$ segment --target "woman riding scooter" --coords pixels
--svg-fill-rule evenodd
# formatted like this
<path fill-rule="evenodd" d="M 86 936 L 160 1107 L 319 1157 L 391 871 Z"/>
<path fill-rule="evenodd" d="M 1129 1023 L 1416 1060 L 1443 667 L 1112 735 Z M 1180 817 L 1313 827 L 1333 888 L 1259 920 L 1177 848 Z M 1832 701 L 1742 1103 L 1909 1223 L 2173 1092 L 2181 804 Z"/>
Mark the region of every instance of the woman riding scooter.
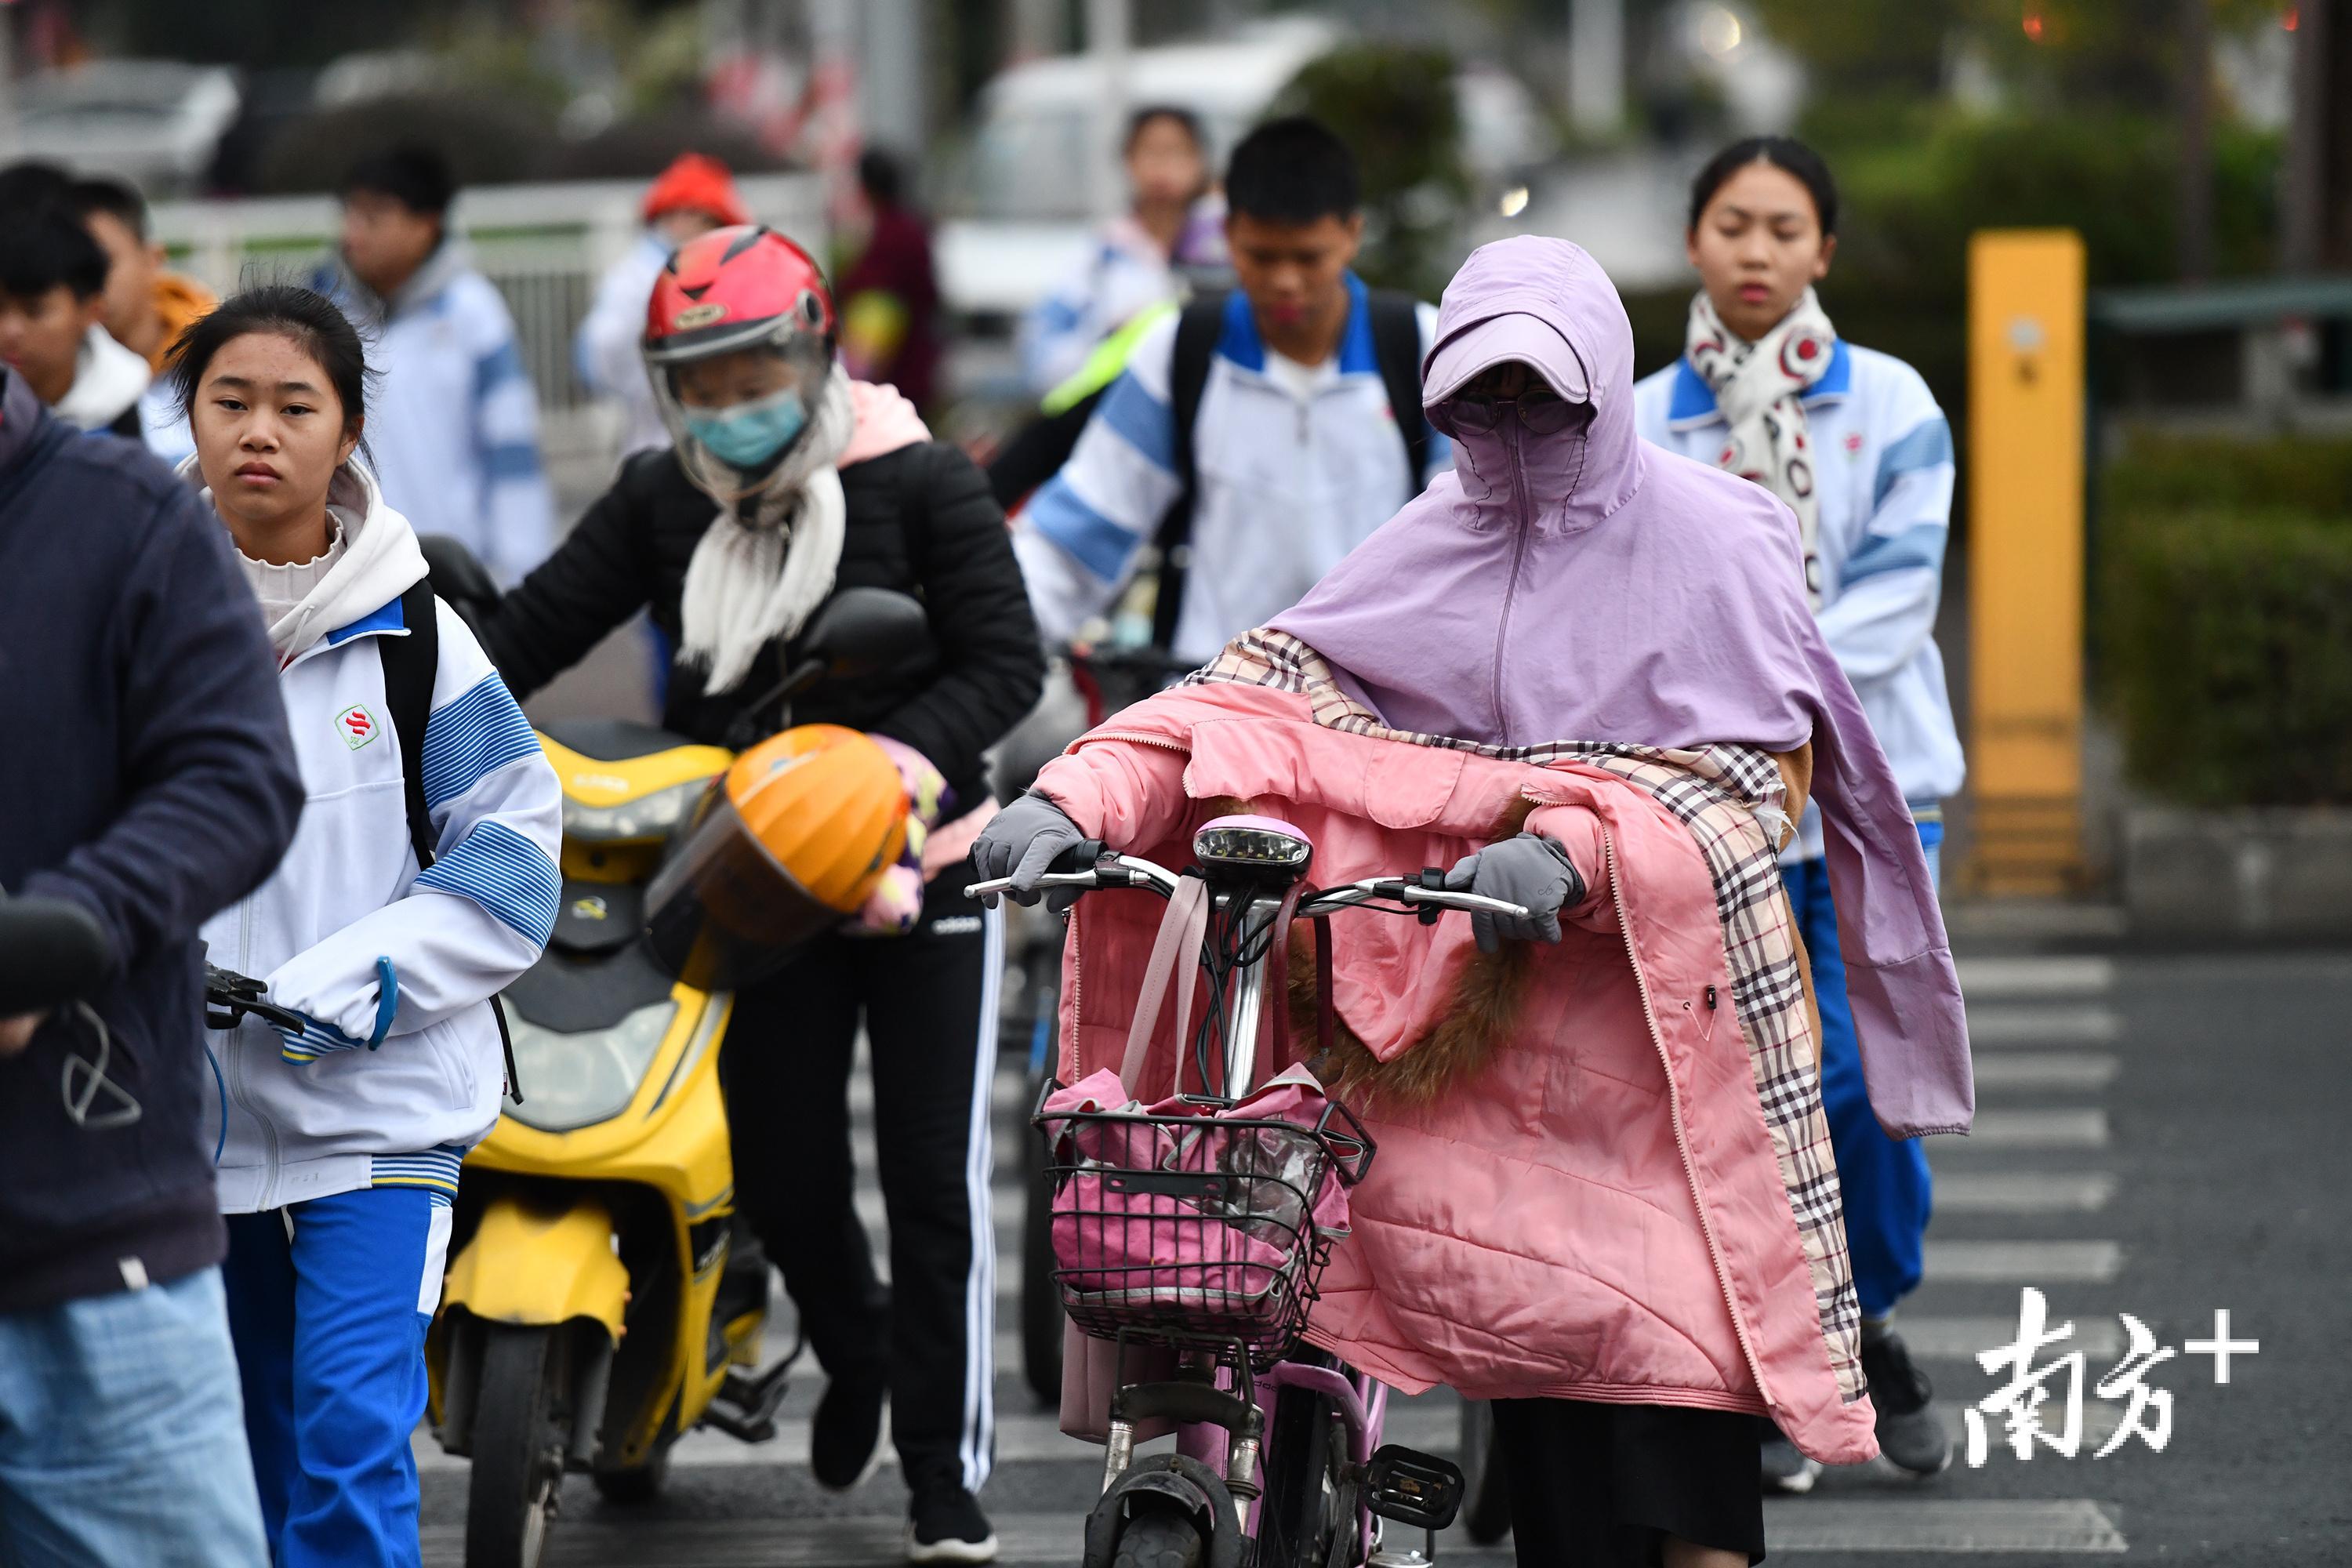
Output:
<path fill-rule="evenodd" d="M 268 287 L 234 298 L 182 335 L 171 370 L 198 450 L 181 469 L 227 526 L 277 651 L 294 749 L 308 795 L 293 846 L 268 883 L 203 928 L 212 963 L 266 982 L 268 1002 L 299 1029 L 248 1019 L 218 1041 L 222 1110 L 216 1183 L 231 1240 L 224 1277 L 264 1519 L 279 1568 L 416 1564 L 418 1481 L 409 1440 L 425 1407 L 425 1332 L 438 1298 L 461 1158 L 496 1121 L 504 1068 L 491 997 L 538 960 L 556 918 L 561 805 L 557 779 L 513 699 L 462 621 L 433 597 L 415 535 L 359 463 L 365 370 L 360 339 L 332 302 L 303 288 Z"/>
<path fill-rule="evenodd" d="M 936 769 L 954 804 L 925 857 L 936 878 L 905 934 L 819 937 L 773 976 L 738 993 L 725 1058 L 738 1205 L 784 1277 L 829 1382 L 812 1427 L 812 1468 L 828 1487 L 855 1486 L 877 1451 L 886 1399 L 911 1499 L 907 1550 L 910 1562 L 990 1560 L 996 1540 L 975 1499 L 992 1464 L 993 1233 L 990 1205 L 990 1103 L 1000 925 L 966 906 L 961 857 L 991 810 L 981 754 L 1035 702 L 1043 679 L 1040 643 L 1003 521 L 980 472 L 892 391 L 851 381 L 835 361 L 835 307 L 817 267 L 800 247 L 765 228 L 739 226 L 690 241 L 664 269 L 649 305 L 645 355 L 674 448 L 634 457 L 560 549 L 484 619 L 489 653 L 519 694 L 536 690 L 642 607 L 677 649 L 663 722 L 690 738 L 741 749 L 780 728 L 775 691 L 797 656 L 796 637 L 836 589 L 865 585 L 914 593 L 925 605 L 935 654 L 918 668 L 835 679 L 792 704 L 794 723 L 839 723 L 903 744 Z M 891 1287 L 880 1286 L 853 1205 L 846 1083 L 861 1016 L 873 1050 L 878 1157 L 891 1237 Z"/>
<path fill-rule="evenodd" d="M 1645 447 L 1633 435 L 1631 324 L 1603 272 L 1567 242 L 1526 237 L 1479 249 L 1446 290 L 1423 382 L 1429 417 L 1457 442 L 1454 466 L 1268 627 L 1241 637 L 1188 685 L 1141 702 L 1049 764 L 974 847 L 980 869 L 1031 892 L 1052 860 L 1087 837 L 1153 858 L 1235 804 L 1306 823 L 1324 887 L 1406 865 L 1452 865 L 1444 883 L 1530 910 L 1531 917 L 1334 929 L 1338 1044 L 1317 1069 L 1378 1142 L 1307 1331 L 1316 1344 L 1409 1393 L 1439 1384 L 1494 1401 L 1521 1564 L 1729 1568 L 1764 1555 L 1754 1415 L 1771 1412 L 1800 1446 L 1840 1462 L 1875 1452 L 1799 947 L 1772 859 L 1808 787 L 1822 800 L 1867 1058 L 1871 1102 L 1896 1136 L 1966 1130 L 1973 1102 L 1957 985 L 1925 862 L 1885 759 L 1805 607 L 1789 512 L 1755 486 Z M 1118 1058 L 1154 931 L 1132 907 L 1090 897 L 1071 914 L 1087 986 L 1065 1005 L 1065 1067 Z"/>

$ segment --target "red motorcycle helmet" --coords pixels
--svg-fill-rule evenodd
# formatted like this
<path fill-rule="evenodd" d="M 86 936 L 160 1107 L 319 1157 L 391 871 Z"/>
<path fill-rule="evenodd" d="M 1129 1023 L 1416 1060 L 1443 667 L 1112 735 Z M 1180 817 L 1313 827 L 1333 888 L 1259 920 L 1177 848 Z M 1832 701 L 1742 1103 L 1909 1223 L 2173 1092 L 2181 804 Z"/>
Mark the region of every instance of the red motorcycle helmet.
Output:
<path fill-rule="evenodd" d="M 812 420 L 834 363 L 837 318 L 831 294 L 816 261 L 793 242 L 761 225 L 743 225 L 714 230 L 680 247 L 657 277 L 649 301 L 642 349 L 660 414 L 688 475 L 700 488 L 722 500 L 738 500 L 762 489 L 782 454 L 749 471 L 722 460 L 694 437 L 689 413 L 793 390 L 804 401 Z M 737 355 L 733 374 L 720 374 L 711 363 Z M 731 388 L 761 388 L 712 400 Z M 775 366 L 758 363 L 772 355 Z"/>

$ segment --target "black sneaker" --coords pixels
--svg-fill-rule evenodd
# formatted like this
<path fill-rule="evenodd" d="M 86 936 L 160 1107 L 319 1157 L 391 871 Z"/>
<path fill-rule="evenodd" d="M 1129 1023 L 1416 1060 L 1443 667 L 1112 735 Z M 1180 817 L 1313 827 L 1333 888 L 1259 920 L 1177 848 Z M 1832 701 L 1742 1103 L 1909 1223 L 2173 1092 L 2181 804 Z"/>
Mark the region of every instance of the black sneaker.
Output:
<path fill-rule="evenodd" d="M 829 1489 L 846 1491 L 870 1478 L 879 1464 L 887 1414 L 887 1386 L 886 1375 L 878 1369 L 839 1375 L 830 1379 L 814 1414 L 811 1432 L 811 1464 L 817 1481 Z"/>
<path fill-rule="evenodd" d="M 1861 1358 L 1876 1415 L 1876 1435 L 1883 1455 L 1897 1468 L 1917 1477 L 1934 1476 L 1947 1468 L 1953 1458 L 1951 1438 L 1932 1405 L 1932 1387 L 1927 1378 L 1915 1366 L 1902 1340 L 1890 1327 L 1864 1324 L 1861 1340 Z"/>
<path fill-rule="evenodd" d="M 971 1493 L 952 1486 L 929 1489 L 917 1492 L 911 1500 L 904 1555 L 909 1563 L 988 1563 L 997 1557 L 998 1539 Z"/>

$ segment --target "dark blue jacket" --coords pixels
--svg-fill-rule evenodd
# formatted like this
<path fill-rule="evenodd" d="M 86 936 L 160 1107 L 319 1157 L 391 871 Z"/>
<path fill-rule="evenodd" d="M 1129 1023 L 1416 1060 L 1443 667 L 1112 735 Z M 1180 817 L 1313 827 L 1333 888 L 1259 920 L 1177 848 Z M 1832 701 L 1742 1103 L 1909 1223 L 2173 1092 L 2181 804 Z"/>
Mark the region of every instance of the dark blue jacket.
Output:
<path fill-rule="evenodd" d="M 11 894 L 68 898 L 90 910 L 111 940 L 118 967 L 94 1005 L 112 1037 L 106 1074 L 142 1107 L 132 1124 L 97 1131 L 70 1120 L 60 1091 L 69 1056 L 97 1058 L 97 1033 L 71 1009 L 50 1016 L 24 1052 L 0 1062 L 0 1312 L 35 1308 L 180 1276 L 219 1261 L 226 1243 L 200 1116 L 217 1092 L 202 1048 L 200 921 L 264 880 L 290 842 L 302 801 L 266 630 L 219 520 L 157 460 L 127 440 L 77 432 L 44 412 L 19 378 L 0 373 L 0 882 Z M 101 1093 L 93 1116 L 117 1103 Z"/>

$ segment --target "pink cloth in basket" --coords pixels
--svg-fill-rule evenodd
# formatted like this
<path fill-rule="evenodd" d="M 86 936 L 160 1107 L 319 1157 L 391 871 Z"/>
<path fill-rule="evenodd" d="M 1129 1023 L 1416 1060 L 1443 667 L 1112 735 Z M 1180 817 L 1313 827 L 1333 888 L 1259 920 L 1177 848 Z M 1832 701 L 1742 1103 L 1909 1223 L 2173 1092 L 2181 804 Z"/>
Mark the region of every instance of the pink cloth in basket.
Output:
<path fill-rule="evenodd" d="M 1245 1314 L 1249 1294 L 1264 1292 L 1288 1253 L 1234 1225 L 1210 1221 L 1199 1207 L 1172 1197 L 1105 1192 L 1103 1178 L 1081 1174 L 1065 1183 L 1053 1200 L 1052 1238 L 1057 1268 L 1082 1271 L 1065 1283 L 1096 1302 L 1112 1305 L 1114 1291 L 1133 1290 L 1139 1317 L 1150 1307 L 1204 1306 L 1210 1290 L 1241 1292 L 1219 1307 L 1237 1316 Z M 1054 1164 L 1097 1162 L 1115 1167 L 1198 1171 L 1178 1150 L 1178 1131 L 1139 1121 L 1129 1127 L 1112 1121 L 1052 1122 L 1052 1118 L 1075 1112 L 1130 1112 L 1135 1115 L 1194 1115 L 1204 1110 L 1171 1098 L 1148 1108 L 1129 1095 L 1118 1071 L 1104 1068 L 1048 1097 L 1042 1112 L 1055 1137 Z M 1116 1347 L 1066 1321 L 1060 1427 L 1070 1436 L 1101 1443 L 1106 1438 L 1110 1396 L 1120 1380 Z M 1309 1130 L 1319 1124 L 1328 1103 L 1318 1082 L 1303 1068 L 1294 1066 L 1221 1118 L 1284 1121 Z M 1315 1195 L 1311 1224 L 1326 1233 L 1343 1233 L 1349 1222 L 1349 1194 L 1336 1172 L 1328 1172 Z M 1139 1345 L 1130 1351 L 1126 1380 L 1150 1383 L 1174 1375 L 1174 1354 L 1163 1347 Z M 1157 1419 L 1137 1428 L 1138 1441 L 1163 1435 L 1171 1424 Z M 1282 1296 L 1266 1291 L 1261 1304 L 1278 1311 Z M 1157 1274 L 1160 1289 L 1152 1289 L 1146 1269 Z"/>
<path fill-rule="evenodd" d="M 1118 1074 L 1106 1068 L 1047 1099 L 1045 1114 L 1134 1111 L 1135 1120 L 1073 1121 L 1055 1126 L 1054 1164 L 1105 1167 L 1102 1175 L 1084 1170 L 1066 1179 L 1053 1198 L 1052 1238 L 1065 1289 L 1113 1302 L 1169 1306 L 1196 1305 L 1223 1313 L 1246 1314 L 1255 1303 L 1272 1312 L 1282 1304 L 1269 1288 L 1313 1231 L 1342 1232 L 1349 1218 L 1346 1188 L 1315 1143 L 1273 1132 L 1220 1132 L 1219 1121 L 1286 1121 L 1311 1135 L 1327 1109 L 1320 1087 L 1304 1068 L 1295 1067 L 1228 1111 L 1195 1107 L 1172 1098 L 1147 1108 L 1128 1099 Z M 1228 1175 L 1233 1194 L 1223 1201 L 1120 1188 L 1119 1171 Z M 1201 1123 L 1200 1134 L 1145 1119 L 1188 1117 Z M 1310 1156 L 1319 1184 L 1301 1174 L 1297 1162 Z M 1304 1180 L 1313 1206 L 1306 1213 L 1298 1194 Z"/>

